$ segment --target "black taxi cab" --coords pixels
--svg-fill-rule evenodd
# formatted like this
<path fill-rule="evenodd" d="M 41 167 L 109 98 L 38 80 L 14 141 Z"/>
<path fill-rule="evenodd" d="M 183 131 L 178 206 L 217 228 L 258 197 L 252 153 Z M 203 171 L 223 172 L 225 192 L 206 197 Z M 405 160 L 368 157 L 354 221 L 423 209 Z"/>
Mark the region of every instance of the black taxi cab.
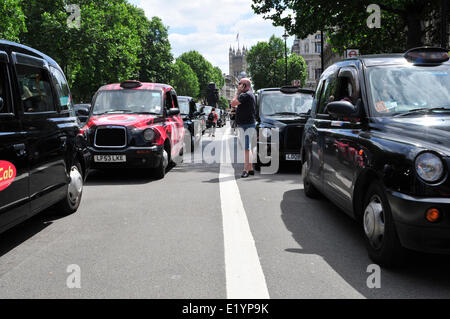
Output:
<path fill-rule="evenodd" d="M 314 91 L 294 86 L 287 87 L 261 89 L 257 91 L 256 117 L 257 125 L 257 162 L 256 169 L 263 165 L 271 164 L 272 154 L 279 156 L 279 163 L 284 163 L 289 162 L 300 163 L 301 158 L 300 156 L 301 142 L 304 126 L 309 117 L 312 104 Z M 277 133 L 277 140 L 271 135 Z"/>
<path fill-rule="evenodd" d="M 185 150 L 193 152 L 201 139 L 203 129 L 202 128 L 202 124 L 203 118 L 200 113 L 197 109 L 195 101 L 192 97 L 186 96 L 178 96 L 178 102 L 181 116 L 183 120 L 185 131 L 185 137 L 184 141 L 185 145 Z"/>
<path fill-rule="evenodd" d="M 415 48 L 401 54 L 363 56 L 338 62 L 326 69 L 322 75 L 316 91 L 311 114 L 305 128 L 302 151 L 303 165 L 302 173 L 305 195 L 312 197 L 321 192 L 343 210 L 359 221 L 364 232 L 370 259 L 383 266 L 400 265 L 404 259 L 405 248 L 418 251 L 434 253 L 450 253 L 450 65 L 448 52 L 442 48 Z"/>
<path fill-rule="evenodd" d="M 94 95 L 88 123 L 81 129 L 87 140 L 88 148 L 93 157 L 92 168 L 96 169 L 147 168 L 157 179 L 164 178 L 168 164 L 174 164 L 177 157 L 181 156 L 183 152 L 184 134 L 183 121 L 181 117 L 176 92 L 170 85 L 155 83 L 142 83 L 138 81 L 129 80 L 119 83 L 102 86 Z"/>
<path fill-rule="evenodd" d="M 85 141 L 80 133 L 79 123 L 74 112 L 70 90 L 62 70 L 54 60 L 42 53 L 32 48 L 8 41 L 0 40 L 0 233 L 49 207 L 55 205 L 58 213 L 67 214 L 75 212 L 80 205 L 84 180 L 88 173 L 90 158 Z"/>

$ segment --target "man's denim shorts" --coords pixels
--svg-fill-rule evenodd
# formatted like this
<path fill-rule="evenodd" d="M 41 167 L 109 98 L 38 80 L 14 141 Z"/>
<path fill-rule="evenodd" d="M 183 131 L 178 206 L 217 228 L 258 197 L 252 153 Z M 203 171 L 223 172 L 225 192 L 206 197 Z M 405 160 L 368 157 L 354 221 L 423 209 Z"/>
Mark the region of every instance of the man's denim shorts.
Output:
<path fill-rule="evenodd" d="M 250 150 L 251 148 L 251 140 L 256 132 L 256 123 L 252 123 L 254 124 L 242 124 L 237 127 L 244 129 L 243 130 L 243 131 L 245 138 L 245 150 Z"/>

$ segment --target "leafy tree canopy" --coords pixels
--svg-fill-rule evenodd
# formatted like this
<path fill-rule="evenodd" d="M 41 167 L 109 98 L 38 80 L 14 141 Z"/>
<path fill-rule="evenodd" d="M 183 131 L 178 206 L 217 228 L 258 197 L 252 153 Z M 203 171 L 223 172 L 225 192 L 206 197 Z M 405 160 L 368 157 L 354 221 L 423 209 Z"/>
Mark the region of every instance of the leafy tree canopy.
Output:
<path fill-rule="evenodd" d="M 173 80 L 170 82 L 175 89 L 178 95 L 183 96 L 189 96 L 194 97 L 198 96 L 199 92 L 199 84 L 197 76 L 190 66 L 178 58 L 173 65 Z"/>
<path fill-rule="evenodd" d="M 286 84 L 285 73 L 284 43 L 282 39 L 278 38 L 273 35 L 268 42 L 259 42 L 249 50 L 247 57 L 249 75 L 251 76 L 255 91 L 262 88 L 279 87 Z M 306 64 L 303 58 L 294 54 L 292 54 L 288 56 L 288 76 L 287 80 L 289 84 L 293 79 L 300 80 L 303 86 L 307 77 Z"/>
<path fill-rule="evenodd" d="M 217 87 L 220 88 L 224 85 L 224 81 L 221 70 L 218 67 L 214 68 L 211 63 L 204 58 L 200 53 L 194 50 L 194 51 L 185 52 L 178 58 L 190 66 L 197 76 L 199 82 L 200 90 L 198 98 L 205 100 L 207 95 L 207 90 L 209 82 L 215 82 Z"/>
<path fill-rule="evenodd" d="M 25 23 L 25 17 L 22 11 L 20 4 L 20 0 L 3 0 L 0 4 L 0 38 L 12 41 L 19 42 L 19 33 L 26 30 Z"/>
<path fill-rule="evenodd" d="M 227 99 L 225 97 L 221 96 L 220 98 L 219 96 L 218 107 L 221 109 L 227 110 L 225 109 L 229 108 L 229 103 Z"/>
<path fill-rule="evenodd" d="M 142 10 L 124 0 L 80 0 L 76 2 L 80 7 L 81 19 L 80 29 L 70 28 L 67 22 L 69 15 L 65 8 L 67 1 L 63 0 L 29 0 L 21 2 L 25 18 L 26 29 L 20 35 L 21 42 L 46 53 L 57 61 L 63 69 L 69 81 L 75 101 L 89 102 L 97 89 L 103 84 L 118 82 L 128 79 L 138 79 L 142 81 L 151 81 L 167 83 L 171 75 L 173 57 L 170 52 L 167 29 L 157 17 L 148 20 Z"/>
<path fill-rule="evenodd" d="M 381 0 L 377 1 L 367 0 L 341 1 L 313 0 L 252 0 L 255 13 L 264 15 L 264 19 L 271 19 L 275 25 L 285 27 L 288 33 L 297 35 L 301 39 L 320 30 L 324 31 L 328 38 L 333 48 L 340 50 L 348 48 L 359 48 L 363 54 L 370 53 L 393 52 L 402 52 L 409 48 L 423 45 L 426 42 L 438 43 L 441 0 Z M 371 3 L 377 3 L 381 9 L 381 28 L 369 28 L 366 23 L 371 13 L 366 10 Z M 427 24 L 427 28 L 421 28 L 421 22 L 431 22 L 434 18 L 435 23 Z M 425 33 L 431 36 L 428 40 L 424 40 Z"/>

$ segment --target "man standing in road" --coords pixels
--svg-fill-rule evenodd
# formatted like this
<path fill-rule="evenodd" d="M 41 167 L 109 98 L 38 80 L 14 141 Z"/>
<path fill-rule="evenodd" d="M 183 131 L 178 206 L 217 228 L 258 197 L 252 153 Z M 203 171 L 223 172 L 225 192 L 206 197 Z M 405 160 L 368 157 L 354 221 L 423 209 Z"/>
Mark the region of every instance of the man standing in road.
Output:
<path fill-rule="evenodd" d="M 237 127 L 242 129 L 245 137 L 244 160 L 244 170 L 242 173 L 241 177 L 244 178 L 254 174 L 252 163 L 252 159 L 251 144 L 253 135 L 256 131 L 256 121 L 255 110 L 256 100 L 251 88 L 251 81 L 247 78 L 243 78 L 239 81 L 237 94 L 231 102 L 231 106 L 236 108 L 236 112 L 235 119 Z"/>

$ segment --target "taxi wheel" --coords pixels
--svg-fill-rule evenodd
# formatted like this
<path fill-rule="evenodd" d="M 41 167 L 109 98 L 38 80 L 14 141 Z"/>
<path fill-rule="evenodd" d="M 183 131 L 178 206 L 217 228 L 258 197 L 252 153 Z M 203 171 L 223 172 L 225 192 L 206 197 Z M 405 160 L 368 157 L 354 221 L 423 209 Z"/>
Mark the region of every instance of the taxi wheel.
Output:
<path fill-rule="evenodd" d="M 67 186 L 66 193 L 66 197 L 56 204 L 56 207 L 61 215 L 68 215 L 76 212 L 80 204 L 83 190 L 83 179 L 82 170 L 81 166 L 79 162 L 74 162 L 69 173 L 70 175 L 70 181 Z"/>
<path fill-rule="evenodd" d="M 307 160 L 306 159 L 303 163 L 302 168 L 302 173 L 301 171 L 302 176 L 304 192 L 307 197 L 311 198 L 315 198 L 319 197 L 320 194 L 316 187 L 313 185 L 309 179 L 309 165 Z"/>
<path fill-rule="evenodd" d="M 373 182 L 370 186 L 366 195 L 364 203 L 364 209 L 362 222 L 369 256 L 373 261 L 381 266 L 388 267 L 400 266 L 405 257 L 406 250 L 401 246 L 394 224 L 390 207 L 384 190 L 379 182 Z"/>
<path fill-rule="evenodd" d="M 169 160 L 168 153 L 164 148 L 163 151 L 163 155 L 162 159 L 159 164 L 158 167 L 154 168 L 152 173 L 153 177 L 157 179 L 161 179 L 164 178 L 166 171 L 167 168 L 169 164 Z"/>

